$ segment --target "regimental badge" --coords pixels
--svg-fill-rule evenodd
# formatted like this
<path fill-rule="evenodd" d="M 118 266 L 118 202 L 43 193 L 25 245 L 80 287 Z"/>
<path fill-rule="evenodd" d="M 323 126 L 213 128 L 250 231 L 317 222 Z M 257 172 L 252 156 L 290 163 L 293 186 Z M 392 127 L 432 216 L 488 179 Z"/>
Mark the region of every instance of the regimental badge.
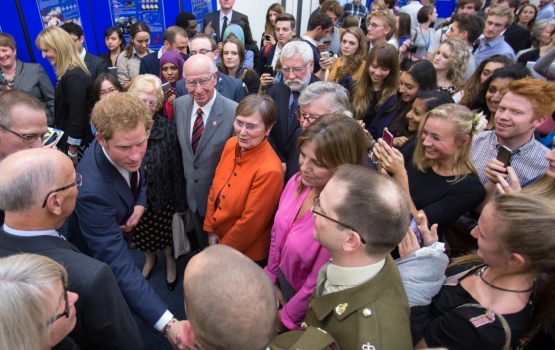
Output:
<path fill-rule="evenodd" d="M 343 303 L 345 304 L 340 304 L 335 308 L 335 312 L 340 316 L 345 312 L 347 307 L 348 307 L 348 303 Z"/>

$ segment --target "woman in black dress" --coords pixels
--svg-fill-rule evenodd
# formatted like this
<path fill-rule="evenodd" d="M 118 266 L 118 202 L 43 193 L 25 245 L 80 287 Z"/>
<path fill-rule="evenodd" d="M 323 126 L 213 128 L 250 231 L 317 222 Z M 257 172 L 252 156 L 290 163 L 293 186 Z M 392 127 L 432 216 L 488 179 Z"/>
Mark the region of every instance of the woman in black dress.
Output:
<path fill-rule="evenodd" d="M 135 230 L 133 241 L 136 247 L 145 253 L 146 260 L 143 270 L 143 275 L 148 279 L 157 259 L 155 253 L 163 249 L 166 257 L 167 286 L 170 291 L 174 289 L 177 284 L 176 262 L 172 254 L 172 219 L 175 212 L 183 216 L 186 209 L 185 180 L 180 146 L 178 141 L 176 125 L 172 122 L 156 113 L 164 101 L 164 96 L 159 78 L 150 74 L 136 76 L 128 92 L 134 94 L 144 100 L 154 122 L 149 135 L 147 150 L 143 162 L 145 166 L 145 174 L 147 185 L 147 207 Z"/>

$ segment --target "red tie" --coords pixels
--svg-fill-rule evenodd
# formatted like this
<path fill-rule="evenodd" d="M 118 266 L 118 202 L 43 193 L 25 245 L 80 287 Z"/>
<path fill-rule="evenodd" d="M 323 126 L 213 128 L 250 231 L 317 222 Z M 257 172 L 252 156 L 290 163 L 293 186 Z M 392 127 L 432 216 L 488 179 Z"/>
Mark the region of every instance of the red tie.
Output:
<path fill-rule="evenodd" d="M 196 117 L 193 129 L 192 138 L 192 149 L 194 154 L 196 154 L 196 151 L 200 142 L 201 137 L 204 130 L 204 124 L 202 116 L 203 112 L 201 108 L 200 107 L 197 111 Z"/>

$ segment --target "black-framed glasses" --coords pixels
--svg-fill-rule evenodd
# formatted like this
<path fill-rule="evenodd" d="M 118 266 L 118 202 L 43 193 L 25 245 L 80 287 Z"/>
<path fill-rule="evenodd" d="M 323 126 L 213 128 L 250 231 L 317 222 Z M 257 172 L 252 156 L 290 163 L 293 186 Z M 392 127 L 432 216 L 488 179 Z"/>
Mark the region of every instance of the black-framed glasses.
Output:
<path fill-rule="evenodd" d="M 42 207 L 43 208 L 45 207 L 48 199 L 51 194 L 61 191 L 69 189 L 75 186 L 81 186 L 82 182 L 82 176 L 78 173 L 76 173 L 76 181 L 68 185 L 49 192 L 47 194 L 43 204 Z"/>
<path fill-rule="evenodd" d="M 62 284 L 63 288 L 65 303 L 65 308 L 63 312 L 53 317 L 46 322 L 47 327 L 48 326 L 55 322 L 59 319 L 65 316 L 67 319 L 69 316 L 69 307 L 68 296 L 67 285 L 62 275 L 61 281 L 62 279 Z"/>
<path fill-rule="evenodd" d="M 314 200 L 314 204 L 312 208 L 311 209 L 311 213 L 314 215 L 318 215 L 327 219 L 346 228 L 356 232 L 359 236 L 362 243 L 367 244 L 365 240 L 356 229 L 349 225 L 341 222 L 326 215 L 316 210 L 316 208 L 320 206 L 319 197 L 320 196 L 316 196 Z"/>
<path fill-rule="evenodd" d="M 305 120 L 310 124 L 320 117 L 322 116 L 320 115 L 314 115 L 306 113 L 301 112 L 300 108 L 298 108 L 295 112 L 294 114 L 297 120 L 301 123 Z"/>
<path fill-rule="evenodd" d="M 310 62 L 310 61 L 304 65 L 299 67 L 295 67 L 291 68 L 285 67 L 282 68 L 282 73 L 287 74 L 288 74 L 292 71 L 295 73 L 301 73 L 304 69 Z"/>
<path fill-rule="evenodd" d="M 198 84 L 199 85 L 202 87 L 204 87 L 208 85 L 208 83 L 212 81 L 213 77 L 212 75 L 212 77 L 203 79 L 196 81 L 186 81 L 186 83 L 187 87 L 192 88 L 196 88 Z"/>
<path fill-rule="evenodd" d="M 38 134 L 29 134 L 23 135 L 16 132 L 0 124 L 0 128 L 17 136 L 22 139 L 25 144 L 30 144 L 34 143 L 39 137 L 42 141 L 46 133 Z"/>

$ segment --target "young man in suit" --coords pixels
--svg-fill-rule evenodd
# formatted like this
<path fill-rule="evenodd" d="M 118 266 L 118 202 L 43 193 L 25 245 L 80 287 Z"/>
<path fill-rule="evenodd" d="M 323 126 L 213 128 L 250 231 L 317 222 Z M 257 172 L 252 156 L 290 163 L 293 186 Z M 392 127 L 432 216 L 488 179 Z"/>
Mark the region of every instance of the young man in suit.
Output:
<path fill-rule="evenodd" d="M 68 237 L 82 252 L 108 264 L 115 276 L 121 291 L 129 307 L 148 325 L 163 333 L 173 345 L 178 327 L 171 327 L 176 321 L 168 310 L 166 305 L 151 287 L 135 264 L 128 247 L 133 235 L 133 230 L 144 212 L 147 201 L 144 168 L 141 164 L 146 151 L 149 132 L 153 122 L 140 98 L 131 94 L 113 94 L 98 102 L 93 110 L 91 120 L 97 131 L 95 139 L 92 143 L 77 167 L 77 173 L 86 174 L 86 179 L 80 188 L 74 212 L 68 220 Z"/>
<path fill-rule="evenodd" d="M 8 90 L 0 93 L 0 163 L 11 154 L 24 149 L 33 148 L 39 148 L 43 146 L 43 135 L 48 131 L 46 114 L 43 106 L 40 101 L 31 95 L 21 90 Z M 0 208 L 0 225 L 4 224 L 4 212 Z"/>
<path fill-rule="evenodd" d="M 283 77 L 282 81 L 267 88 L 267 94 L 273 99 L 276 104 L 278 112 L 276 116 L 276 122 L 270 134 L 269 140 L 280 159 L 284 168 L 286 183 L 298 170 L 298 153 L 296 150 L 296 141 L 302 130 L 299 121 L 295 118 L 295 113 L 299 107 L 298 100 L 300 94 L 308 85 L 320 80 L 312 74 L 314 65 L 313 58 L 313 53 L 308 43 L 301 41 L 293 41 L 286 44 L 283 49 L 281 57 Z"/>
<path fill-rule="evenodd" d="M 233 124 L 237 103 L 223 96 L 216 88 L 218 76 L 213 60 L 206 55 L 198 54 L 188 59 L 185 63 L 183 72 L 184 76 L 183 81 L 188 91 L 187 95 L 177 98 L 174 103 L 175 115 L 179 141 L 181 146 L 187 187 L 186 191 L 188 206 L 191 212 L 199 247 L 204 250 L 208 245 L 207 233 L 202 229 L 206 212 L 208 196 L 214 175 L 226 142 L 232 135 L 234 131 Z"/>
<path fill-rule="evenodd" d="M 183 28 L 176 26 L 171 26 L 166 29 L 163 34 L 163 45 L 159 51 L 150 53 L 141 59 L 140 65 L 139 74 L 152 74 L 159 77 L 160 71 L 160 58 L 165 52 L 171 50 L 176 51 L 182 55 L 185 61 L 188 57 L 187 55 L 188 45 L 188 37 L 187 33 Z"/>
<path fill-rule="evenodd" d="M 226 28 L 230 23 L 232 21 L 236 23 L 240 18 L 244 18 L 248 24 L 248 17 L 240 12 L 232 10 L 236 0 L 219 0 L 221 10 L 220 10 L 206 14 L 204 18 L 204 33 L 208 35 L 215 33 L 217 43 L 222 42 L 222 38 Z"/>
<path fill-rule="evenodd" d="M 216 89 L 221 95 L 238 103 L 249 93 L 242 81 L 231 77 L 218 71 L 217 74 L 217 78 Z M 200 33 L 193 38 L 190 43 L 190 57 L 199 54 L 207 56 L 212 60 L 214 67 L 216 67 L 215 63 L 219 54 L 216 42 L 208 35 Z M 189 93 L 185 85 L 185 80 L 181 79 L 176 84 L 176 94 L 177 98 Z"/>
<path fill-rule="evenodd" d="M 81 175 L 77 174 L 69 158 L 57 150 L 44 148 L 38 148 L 19 151 L 6 158 L 0 165 L 0 206 L 6 210 L 6 222 L 0 229 L 0 258 L 24 252 L 38 254 L 51 258 L 64 266 L 68 274 L 68 290 L 78 294 L 79 298 L 75 304 L 77 316 L 76 326 L 70 336 L 82 349 L 141 349 L 143 345 L 137 326 L 109 267 L 105 264 L 83 254 L 72 244 L 62 238 L 57 231 L 74 209 L 79 186 L 82 182 Z"/>
<path fill-rule="evenodd" d="M 78 52 L 80 56 L 84 61 L 91 76 L 91 81 L 93 84 L 99 74 L 105 73 L 109 73 L 108 68 L 105 61 L 101 58 L 97 56 L 91 54 L 82 46 L 85 40 L 83 32 L 82 27 L 77 24 L 70 22 L 62 25 L 61 28 L 65 30 L 70 36 L 74 42 Z"/>
<path fill-rule="evenodd" d="M 277 15 L 275 22 L 275 33 L 277 42 L 272 47 L 270 51 L 265 50 L 260 50 L 259 64 L 258 71 L 259 75 L 263 75 L 264 66 L 270 65 L 275 69 L 277 63 L 281 55 L 282 49 L 287 42 L 295 36 L 295 19 L 291 14 L 285 13 Z M 273 79 L 270 75 L 266 73 L 265 77 L 269 77 Z"/>
<path fill-rule="evenodd" d="M 332 260 L 320 269 L 316 287 L 312 295 L 303 327 L 318 327 L 331 335 L 342 349 L 412 349 L 408 302 L 399 271 L 390 254 L 407 233 L 410 220 L 409 200 L 405 192 L 395 180 L 388 176 L 359 165 L 343 165 L 337 169 L 321 193 L 312 210 L 315 220 L 313 237 L 331 253 Z M 284 337 L 293 337 L 292 333 Z"/>

